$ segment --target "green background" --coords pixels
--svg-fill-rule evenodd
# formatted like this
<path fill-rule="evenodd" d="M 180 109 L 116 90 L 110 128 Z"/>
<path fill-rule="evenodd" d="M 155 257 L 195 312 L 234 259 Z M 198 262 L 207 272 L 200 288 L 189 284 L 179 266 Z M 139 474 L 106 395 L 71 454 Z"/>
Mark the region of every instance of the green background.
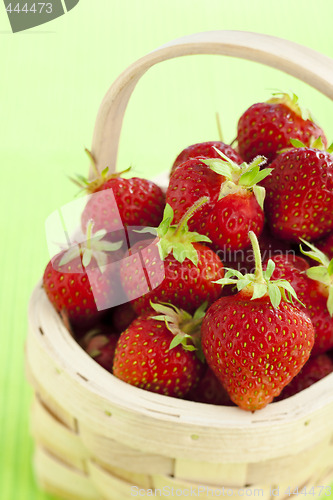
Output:
<path fill-rule="evenodd" d="M 27 327 L 27 305 L 31 291 L 41 276 L 48 259 L 44 227 L 45 220 L 49 214 L 73 198 L 77 190 L 66 177 L 77 173 L 86 174 L 89 165 L 83 149 L 90 146 L 96 113 L 105 92 L 121 71 L 141 56 L 172 39 L 195 32 L 222 29 L 254 31 L 290 39 L 333 57 L 333 37 L 332 32 L 333 4 L 332 0 L 280 0 L 276 2 L 265 0 L 81 0 L 74 10 L 51 22 L 25 32 L 12 34 L 4 8 L 0 4 L 0 55 L 1 67 L 0 90 L 0 203 L 1 209 L 0 270 L 1 345 L 0 354 L 0 500 L 46 499 L 50 497 L 38 490 L 34 482 L 31 461 L 33 445 L 29 435 L 29 410 L 31 391 L 25 380 L 23 350 Z M 267 99 L 272 87 L 295 92 L 325 130 L 329 140 L 333 140 L 332 102 L 305 84 L 277 71 L 251 62 L 216 56 L 197 56 L 169 61 L 151 69 L 140 82 L 130 102 L 121 139 L 118 170 L 133 164 L 135 174 L 153 176 L 168 168 L 180 150 L 191 143 L 218 138 L 214 114 L 219 111 L 225 141 L 230 142 L 235 137 L 237 121 L 242 112 L 254 102 Z"/>

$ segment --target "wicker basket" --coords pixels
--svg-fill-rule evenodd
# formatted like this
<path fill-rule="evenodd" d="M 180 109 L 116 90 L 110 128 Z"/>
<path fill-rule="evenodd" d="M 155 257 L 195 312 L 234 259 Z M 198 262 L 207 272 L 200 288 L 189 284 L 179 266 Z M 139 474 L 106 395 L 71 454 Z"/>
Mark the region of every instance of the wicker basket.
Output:
<path fill-rule="evenodd" d="M 327 494 L 333 477 L 333 374 L 293 397 L 270 405 L 254 414 L 236 408 L 201 404 L 154 394 L 128 385 L 109 374 L 94 361 L 78 346 L 49 302 L 39 283 L 32 295 L 29 308 L 29 332 L 26 345 L 27 374 L 35 393 L 32 409 L 31 426 L 36 445 L 34 461 L 37 479 L 43 489 L 69 499 L 94 499 L 125 500 L 137 495 L 214 497 L 219 496 L 258 496 L 269 499 L 275 496 L 285 498 L 298 487 L 304 491 Z M 92 150 L 101 169 L 107 164 L 115 168 L 117 149 L 122 120 L 128 100 L 139 78 L 153 65 L 164 60 L 189 54 L 220 54 L 253 60 L 278 68 L 306 82 L 333 100 L 333 60 L 313 51 L 282 39 L 246 32 L 220 31 L 196 34 L 174 41 L 154 51 L 133 64 L 112 85 L 102 103 L 97 117 Z"/>

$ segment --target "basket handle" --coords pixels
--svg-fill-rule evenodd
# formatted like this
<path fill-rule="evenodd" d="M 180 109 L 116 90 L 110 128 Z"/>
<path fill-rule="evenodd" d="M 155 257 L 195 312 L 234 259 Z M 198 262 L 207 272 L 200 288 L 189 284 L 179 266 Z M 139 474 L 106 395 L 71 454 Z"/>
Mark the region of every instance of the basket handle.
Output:
<path fill-rule="evenodd" d="M 96 160 L 98 171 L 102 171 L 107 165 L 110 171 L 115 171 L 118 147 L 123 118 L 129 99 L 138 81 L 150 67 L 162 61 L 186 55 L 207 54 L 219 54 L 251 60 L 279 69 L 307 83 L 328 97 L 333 100 L 333 59 L 306 47 L 284 39 L 262 34 L 240 31 L 212 31 L 194 34 L 174 40 L 160 47 L 141 58 L 128 67 L 115 81 L 106 94 L 99 108 L 94 131 L 91 150 Z"/>

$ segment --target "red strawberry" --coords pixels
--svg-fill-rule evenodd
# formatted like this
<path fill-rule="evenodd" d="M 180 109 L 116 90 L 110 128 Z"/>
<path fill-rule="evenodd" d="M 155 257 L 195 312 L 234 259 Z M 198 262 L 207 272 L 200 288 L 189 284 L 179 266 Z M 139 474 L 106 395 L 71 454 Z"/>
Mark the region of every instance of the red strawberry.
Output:
<path fill-rule="evenodd" d="M 209 141 L 207 142 L 197 143 L 187 147 L 179 154 L 174 162 L 171 170 L 171 174 L 181 164 L 188 160 L 195 158 L 218 158 L 220 157 L 216 150 L 217 149 L 223 153 L 229 158 L 237 164 L 243 163 L 243 160 L 240 156 L 231 146 L 220 141 Z"/>
<path fill-rule="evenodd" d="M 315 260 L 318 264 L 312 267 L 306 268 L 306 276 L 310 282 L 310 292 L 308 297 L 304 297 L 304 302 L 308 308 L 310 316 L 315 328 L 316 334 L 316 339 L 313 354 L 325 353 L 333 347 L 333 259 L 328 258 L 326 254 L 321 251 L 312 244 L 303 240 L 303 243 L 308 246 L 311 250 L 304 250 L 301 246 L 301 251 L 305 256 Z"/>
<path fill-rule="evenodd" d="M 110 317 L 111 323 L 116 332 L 120 333 L 124 331 L 136 317 L 136 314 L 131 303 L 127 302 L 114 307 L 110 312 Z"/>
<path fill-rule="evenodd" d="M 333 362 L 329 356 L 325 354 L 323 354 L 313 357 L 311 356 L 302 369 L 287 386 L 286 386 L 276 400 L 281 400 L 286 399 L 304 390 L 333 372 Z"/>
<path fill-rule="evenodd" d="M 236 271 L 229 270 L 220 282 L 222 284 L 235 283 L 239 291 L 237 295 L 221 298 L 210 307 L 202 323 L 202 349 L 209 365 L 225 388 L 233 402 L 245 410 L 254 411 L 262 408 L 272 401 L 300 370 L 309 358 L 314 341 L 314 329 L 308 316 L 297 307 L 286 300 L 288 296 L 297 296 L 288 282 L 280 280 L 274 282 L 270 280 L 274 267 L 273 261 L 269 264 L 266 271 L 262 271 L 259 247 L 254 233 L 250 233 L 256 261 L 256 270 L 254 275 L 242 275 Z M 238 279 L 230 279 L 236 275 Z"/>
<path fill-rule="evenodd" d="M 83 347 L 90 356 L 99 364 L 108 371 L 112 373 L 112 369 L 115 351 L 119 335 L 115 333 L 108 327 L 104 326 L 105 327 L 98 327 L 92 330 L 87 334 L 83 340 Z"/>
<path fill-rule="evenodd" d="M 234 405 L 229 396 L 227 392 L 222 385 L 208 365 L 204 374 L 201 378 L 197 386 L 194 387 L 187 395 L 186 399 L 197 402 L 209 404 L 228 406 Z"/>
<path fill-rule="evenodd" d="M 180 165 L 171 176 L 166 195 L 166 201 L 174 210 L 176 224 L 187 210 L 202 196 L 208 196 L 208 202 L 192 216 L 189 222 L 190 229 L 206 235 L 212 240 L 215 249 L 234 250 L 245 247 L 249 244 L 248 231 L 253 230 L 258 236 L 261 232 L 264 224 L 263 201 L 265 194 L 265 190 L 256 184 L 270 174 L 270 169 L 259 170 L 264 158 L 258 158 L 249 165 L 244 163 L 239 166 L 219 151 L 220 159 L 198 159 L 190 160 Z"/>
<path fill-rule="evenodd" d="M 318 239 L 330 233 L 333 229 L 333 156 L 331 148 L 325 151 L 312 147 L 296 147 L 281 154 L 271 163 L 272 171 L 271 175 L 265 179 L 264 184 L 266 189 L 265 212 L 272 233 L 278 238 L 298 243 L 300 238 L 311 240 Z"/>
<path fill-rule="evenodd" d="M 310 268 L 309 264 L 306 260 L 299 256 L 289 254 L 285 255 L 274 256 L 272 260 L 276 266 L 272 276 L 275 279 L 284 279 L 290 282 L 303 306 L 299 305 L 310 318 L 312 322 L 315 332 L 315 340 L 311 355 L 314 355 L 325 352 L 333 347 L 333 320 L 327 306 L 328 294 L 327 288 L 319 281 L 310 278 L 307 274 L 314 275 L 318 272 L 318 268 Z M 321 277 L 321 273 L 319 268 L 319 280 Z M 268 263 L 264 263 L 263 265 L 264 269 Z"/>
<path fill-rule="evenodd" d="M 200 333 L 200 328 L 205 307 L 200 308 L 193 317 L 187 313 L 174 307 L 167 307 L 161 304 L 152 304 L 153 310 L 147 312 L 135 319 L 127 329 L 121 334 L 117 345 L 113 367 L 113 374 L 125 382 L 150 391 L 174 397 L 183 397 L 197 384 L 204 369 L 204 364 L 198 358 L 195 351 L 195 344 Z"/>
<path fill-rule="evenodd" d="M 107 308 L 117 303 L 121 295 L 116 267 L 111 264 L 119 259 L 119 252 L 115 250 L 118 246 L 103 239 L 105 230 L 91 235 L 91 225 L 88 223 L 88 237 L 86 243 L 81 243 L 59 253 L 47 264 L 43 278 L 43 287 L 50 301 L 58 312 L 64 312 L 73 326 L 88 325 L 97 321 Z M 114 285 L 118 282 L 118 286 Z"/>
<path fill-rule="evenodd" d="M 173 219 L 173 212 L 170 206 L 166 206 L 163 221 L 157 230 L 157 237 L 149 245 L 145 242 L 134 245 L 130 250 L 127 258 L 122 260 L 120 268 L 122 283 L 135 312 L 139 314 L 150 309 L 150 301 L 171 303 L 192 313 L 205 301 L 211 303 L 218 298 L 221 292 L 221 287 L 213 282 L 224 275 L 222 263 L 216 254 L 209 248 L 198 242 L 209 242 L 208 238 L 197 233 L 188 231 L 187 220 L 199 205 L 207 200 L 204 198 L 199 200 L 196 206 L 190 209 L 178 225 L 170 225 Z"/>
<path fill-rule="evenodd" d="M 326 146 L 327 142 L 323 130 L 310 119 L 303 119 L 302 112 L 297 102 L 298 98 L 294 93 L 292 98 L 287 94 L 282 94 L 272 98 L 266 102 L 253 104 L 249 109 L 248 108 L 239 120 L 237 137 L 239 154 L 247 161 L 250 161 L 258 155 L 262 155 L 266 157 L 270 163 L 276 156 L 277 151 L 291 146 L 290 139 L 298 139 L 308 146 L 311 140 L 321 137 Z"/>
<path fill-rule="evenodd" d="M 108 168 L 104 169 L 101 174 L 98 173 L 93 156 L 86 150 L 91 158 L 93 166 L 95 170 L 96 178 L 92 181 L 88 181 L 81 176 L 78 181 L 74 181 L 90 195 L 82 214 L 81 220 L 82 228 L 85 232 L 88 220 L 94 220 L 95 230 L 104 229 L 109 233 L 122 231 L 124 227 L 131 226 L 158 226 L 162 219 L 163 211 L 165 204 L 165 198 L 161 188 L 151 181 L 145 179 L 134 177 L 129 179 L 121 178 L 123 172 L 112 174 L 108 173 Z"/>

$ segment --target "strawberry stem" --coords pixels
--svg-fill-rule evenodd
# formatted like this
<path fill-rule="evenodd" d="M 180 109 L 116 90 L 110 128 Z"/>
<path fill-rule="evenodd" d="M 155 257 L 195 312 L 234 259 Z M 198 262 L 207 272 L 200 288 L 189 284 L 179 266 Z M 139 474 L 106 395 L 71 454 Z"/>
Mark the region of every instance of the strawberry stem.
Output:
<path fill-rule="evenodd" d="M 186 212 L 180 220 L 178 224 L 175 232 L 174 235 L 175 236 L 179 235 L 182 231 L 184 227 L 195 212 L 203 205 L 209 201 L 209 199 L 207 196 L 203 196 L 194 203 Z"/>
<path fill-rule="evenodd" d="M 221 125 L 220 116 L 218 112 L 217 111 L 215 115 L 216 117 L 216 121 L 218 133 L 219 138 L 220 142 L 224 142 L 223 139 L 223 135 Z"/>
<path fill-rule="evenodd" d="M 91 162 L 93 170 L 97 178 L 100 175 L 97 168 L 97 163 L 95 158 L 91 152 L 91 151 L 86 148 L 85 147 L 85 151 L 89 158 Z"/>
<path fill-rule="evenodd" d="M 86 248 L 91 249 L 91 242 L 92 232 L 94 224 L 94 223 L 93 219 L 89 219 L 88 223 L 87 224 L 87 229 L 86 233 L 87 237 L 86 244 Z"/>
<path fill-rule="evenodd" d="M 255 261 L 255 281 L 258 283 L 265 283 L 265 280 L 263 274 L 262 262 L 260 248 L 258 240 L 254 232 L 250 231 L 248 234 L 252 245 Z"/>

